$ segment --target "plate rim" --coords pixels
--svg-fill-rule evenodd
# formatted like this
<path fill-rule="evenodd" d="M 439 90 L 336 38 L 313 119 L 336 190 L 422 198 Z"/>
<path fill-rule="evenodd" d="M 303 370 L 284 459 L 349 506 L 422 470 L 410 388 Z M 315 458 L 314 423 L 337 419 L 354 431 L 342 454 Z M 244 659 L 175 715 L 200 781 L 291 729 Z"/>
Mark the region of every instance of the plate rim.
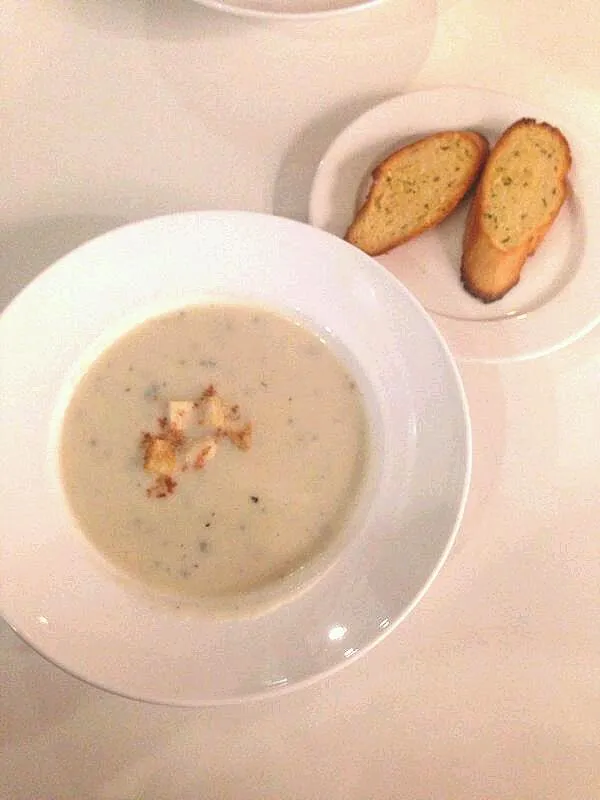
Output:
<path fill-rule="evenodd" d="M 344 5 L 337 8 L 328 9 L 296 11 L 280 11 L 246 7 L 237 3 L 236 0 L 193 0 L 198 4 L 213 10 L 235 16 L 259 19 L 268 19 L 293 21 L 326 19 L 371 9 L 379 6 L 389 0 L 348 0 Z"/>
<path fill-rule="evenodd" d="M 570 144 L 585 151 L 586 158 L 591 157 L 593 137 L 585 125 L 557 109 L 541 106 L 505 92 L 468 85 L 449 85 L 417 90 L 395 95 L 376 104 L 355 118 L 333 138 L 320 158 L 312 182 L 309 197 L 309 223 L 327 231 L 320 204 L 327 191 L 324 175 L 339 148 L 348 145 L 370 119 L 385 112 L 400 113 L 408 105 L 411 110 L 421 102 L 439 99 L 459 105 L 470 99 L 476 117 L 478 97 L 484 102 L 498 101 L 528 107 L 531 116 L 549 119 L 561 129 L 567 129 Z M 590 311 L 585 320 L 548 342 L 533 341 L 513 350 L 516 339 L 506 340 L 506 333 L 514 334 L 516 325 L 521 325 L 521 338 L 523 326 L 529 323 L 524 335 L 530 336 L 539 321 L 534 313 L 525 313 L 492 320 L 461 320 L 426 309 L 446 339 L 455 358 L 462 363 L 488 363 L 495 364 L 526 361 L 548 355 L 572 344 L 586 335 L 600 323 L 600 311 Z M 589 224 L 590 206 L 597 207 L 600 214 L 600 188 L 586 179 L 585 184 L 586 205 L 585 209 L 584 249 L 600 253 L 600 233 L 594 235 L 594 228 Z M 564 298 L 562 289 L 547 302 L 538 307 L 540 311 Z M 578 287 L 580 269 L 564 288 Z M 442 119 L 440 129 L 453 127 L 453 122 L 446 126 Z M 578 175 L 578 186 L 584 186 L 583 177 Z M 402 137 L 401 122 L 398 128 L 398 138 Z M 595 282 L 600 290 L 600 272 Z M 479 331 L 476 342 L 472 331 Z M 469 348 L 469 339 L 476 345 Z M 466 121 L 460 125 L 468 126 L 470 122 Z M 573 129 L 580 131 L 573 137 Z M 419 134 L 411 132 L 413 138 Z M 594 274 L 588 269 L 588 276 Z"/>

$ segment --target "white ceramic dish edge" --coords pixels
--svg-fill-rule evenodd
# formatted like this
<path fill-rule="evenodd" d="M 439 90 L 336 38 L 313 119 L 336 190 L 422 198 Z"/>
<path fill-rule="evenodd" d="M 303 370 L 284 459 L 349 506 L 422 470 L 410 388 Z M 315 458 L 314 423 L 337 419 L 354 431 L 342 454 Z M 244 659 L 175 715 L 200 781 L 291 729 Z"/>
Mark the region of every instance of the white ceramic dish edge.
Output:
<path fill-rule="evenodd" d="M 257 8 L 223 0 L 194 0 L 194 2 L 216 11 L 242 17 L 287 21 L 313 21 L 324 20 L 361 11 L 367 11 L 390 0 L 348 0 L 338 7 L 298 11 L 282 11 Z"/>
<path fill-rule="evenodd" d="M 444 563 L 455 539 L 460 526 L 469 489 L 472 459 L 471 448 L 471 435 L 467 402 L 459 372 L 451 356 L 445 343 L 430 318 L 425 315 L 424 321 L 434 335 L 446 356 L 447 364 L 452 372 L 456 388 L 460 396 L 464 415 L 464 440 L 461 444 L 464 449 L 464 477 L 454 525 L 447 538 L 446 543 L 427 579 L 404 608 L 402 612 L 365 645 L 346 655 L 330 667 L 316 672 L 291 684 L 272 685 L 262 691 L 246 692 L 230 697 L 217 696 L 213 697 L 204 697 L 200 700 L 178 702 L 177 697 L 140 696 L 139 692 L 123 691 L 111 684 L 91 679 L 84 675 L 83 679 L 117 694 L 151 701 L 183 706 L 219 704 L 266 697 L 280 692 L 289 691 L 311 683 L 320 678 L 330 675 L 368 651 L 401 622 L 413 610 L 430 586 Z M 230 221 L 237 217 L 242 218 L 261 219 L 266 215 L 249 215 L 245 212 L 223 212 Z M 59 659 L 50 657 L 49 659 L 67 671 L 82 677 L 80 673 Z M 12 625 L 17 632 L 36 649 L 40 650 L 35 641 L 16 625 Z M 404 290 L 407 298 L 414 307 L 423 313 L 420 306 L 409 293 Z M 299 226 L 301 223 L 292 223 L 287 220 L 280 220 L 277 224 L 283 226 Z M 14 303 L 18 303 L 30 289 L 26 288 Z M 160 224 L 161 219 L 173 219 L 169 217 L 146 222 Z M 45 280 L 43 273 L 34 283 Z M 135 228 L 140 223 L 135 223 L 125 228 Z M 173 215 L 180 218 L 194 215 Z M 209 218 L 216 215 L 208 213 Z M 342 243 L 342 247 L 350 247 Z M 381 270 L 382 275 L 386 272 Z"/>
<path fill-rule="evenodd" d="M 356 119 L 336 137 L 322 157 L 313 182 L 309 216 L 311 223 L 340 235 L 341 213 L 349 220 L 349 209 L 332 212 L 342 200 L 335 186 L 338 171 L 345 160 L 357 161 L 348 185 L 358 192 L 377 153 L 403 137 L 413 138 L 446 127 L 471 127 L 478 129 L 508 124 L 520 116 L 530 116 L 547 120 L 563 129 L 572 145 L 574 161 L 571 177 L 575 190 L 536 256 L 536 261 L 551 255 L 556 244 L 566 258 L 566 250 L 571 247 L 579 249 L 580 264 L 573 279 L 537 309 L 510 311 L 513 301 L 522 302 L 524 286 L 519 286 L 494 308 L 490 320 L 463 320 L 439 313 L 422 295 L 421 288 L 437 303 L 431 288 L 437 285 L 432 274 L 426 284 L 418 269 L 420 259 L 426 258 L 434 265 L 441 256 L 443 296 L 453 297 L 464 306 L 468 302 L 445 262 L 446 228 L 452 229 L 452 240 L 460 241 L 465 207 L 436 229 L 379 258 L 395 271 L 406 260 L 406 269 L 400 268 L 399 275 L 432 315 L 459 361 L 496 363 L 527 360 L 550 354 L 580 339 L 598 325 L 600 314 L 589 303 L 596 296 L 599 279 L 594 265 L 600 250 L 600 237 L 595 232 L 594 218 L 600 209 L 600 193 L 592 178 L 596 171 L 591 161 L 593 137 L 585 124 L 555 110 L 539 108 L 506 94 L 468 86 L 449 86 L 399 95 L 375 106 Z M 529 261 L 526 266 L 530 297 L 535 298 L 538 291 L 544 293 L 544 273 L 536 273 Z M 493 317 L 503 307 L 508 315 L 504 318 Z"/>

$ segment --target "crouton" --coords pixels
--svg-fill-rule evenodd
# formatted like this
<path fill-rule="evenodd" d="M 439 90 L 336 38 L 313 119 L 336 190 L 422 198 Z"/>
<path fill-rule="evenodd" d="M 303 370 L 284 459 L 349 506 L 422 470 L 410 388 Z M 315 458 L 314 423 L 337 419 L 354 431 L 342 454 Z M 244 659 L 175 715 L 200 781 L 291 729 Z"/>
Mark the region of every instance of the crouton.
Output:
<path fill-rule="evenodd" d="M 226 430 L 226 435 L 230 440 L 238 449 L 246 451 L 250 449 L 252 442 L 252 423 L 248 423 L 240 429 L 232 429 L 230 428 Z"/>
<path fill-rule="evenodd" d="M 163 438 L 155 436 L 150 436 L 147 442 L 144 457 L 144 467 L 145 471 L 158 475 L 171 475 L 176 468 L 176 451 L 174 445 L 169 441 Z"/>
<path fill-rule="evenodd" d="M 191 423 L 193 419 L 194 403 L 191 401 L 184 400 L 182 401 L 169 401 L 169 422 L 172 429 L 179 431 L 184 431 Z"/>
<path fill-rule="evenodd" d="M 205 395 L 201 399 L 199 403 L 199 420 L 200 424 L 218 429 L 225 427 L 225 407 L 223 401 L 217 394 Z"/>
<path fill-rule="evenodd" d="M 185 468 L 198 469 L 202 469 L 206 463 L 215 457 L 217 450 L 217 444 L 214 438 L 210 437 L 197 441 L 190 442 L 187 446 L 184 455 Z"/>

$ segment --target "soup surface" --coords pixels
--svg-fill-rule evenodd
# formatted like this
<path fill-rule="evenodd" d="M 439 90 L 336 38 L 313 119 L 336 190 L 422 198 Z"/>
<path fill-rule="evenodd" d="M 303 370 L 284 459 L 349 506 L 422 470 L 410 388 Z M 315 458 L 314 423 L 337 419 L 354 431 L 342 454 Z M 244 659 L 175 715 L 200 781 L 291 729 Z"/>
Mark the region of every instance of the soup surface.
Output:
<path fill-rule="evenodd" d="M 154 587 L 197 598 L 225 598 L 262 588 L 294 572 L 331 544 L 350 510 L 365 472 L 367 428 L 362 398 L 351 376 L 326 344 L 297 323 L 263 309 L 229 305 L 192 307 L 147 321 L 118 340 L 91 367 L 76 389 L 64 419 L 61 448 L 62 477 L 69 501 L 84 533 L 114 563 Z"/>

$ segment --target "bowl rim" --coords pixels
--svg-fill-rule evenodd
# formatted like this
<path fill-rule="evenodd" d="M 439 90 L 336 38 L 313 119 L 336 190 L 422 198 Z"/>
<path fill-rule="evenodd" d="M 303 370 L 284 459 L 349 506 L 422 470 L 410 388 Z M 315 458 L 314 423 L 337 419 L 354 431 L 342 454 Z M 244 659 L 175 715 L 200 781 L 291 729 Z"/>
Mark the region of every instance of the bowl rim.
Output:
<path fill-rule="evenodd" d="M 193 702 L 186 700 L 179 702 L 171 698 L 142 696 L 137 692 L 130 692 L 82 674 L 75 668 L 50 655 L 19 625 L 5 615 L 8 624 L 15 632 L 48 661 L 55 664 L 68 673 L 90 684 L 122 696 L 154 703 L 185 707 L 246 702 L 296 690 L 334 673 L 368 652 L 403 621 L 419 603 L 439 573 L 455 541 L 464 513 L 469 491 L 472 469 L 472 435 L 467 397 L 457 365 L 446 343 L 429 316 L 415 298 L 402 286 L 397 290 L 418 314 L 444 355 L 445 365 L 452 377 L 462 417 L 463 476 L 453 525 L 446 538 L 446 543 L 438 556 L 436 564 L 411 600 L 378 635 L 373 637 L 354 652 L 323 670 L 317 670 L 305 677 L 280 686 L 270 686 L 260 691 L 246 692 L 228 697 L 215 697 Z M 49 267 L 20 293 L 5 310 L 0 318 L 0 325 L 21 302 L 26 302 L 32 286 L 43 283 L 57 266 L 65 261 L 79 258 L 91 244 L 108 240 L 130 230 L 140 230 L 144 225 L 159 226 L 162 221 L 185 220 L 222 220 L 234 225 L 239 221 L 289 230 L 293 229 L 323 240 L 336 240 L 336 247 L 343 247 L 357 259 L 356 249 L 332 236 L 302 223 L 267 214 L 239 211 L 202 211 L 162 215 L 122 226 L 81 245 Z M 368 269 L 384 270 L 371 259 L 360 253 L 360 258 L 374 264 Z"/>

